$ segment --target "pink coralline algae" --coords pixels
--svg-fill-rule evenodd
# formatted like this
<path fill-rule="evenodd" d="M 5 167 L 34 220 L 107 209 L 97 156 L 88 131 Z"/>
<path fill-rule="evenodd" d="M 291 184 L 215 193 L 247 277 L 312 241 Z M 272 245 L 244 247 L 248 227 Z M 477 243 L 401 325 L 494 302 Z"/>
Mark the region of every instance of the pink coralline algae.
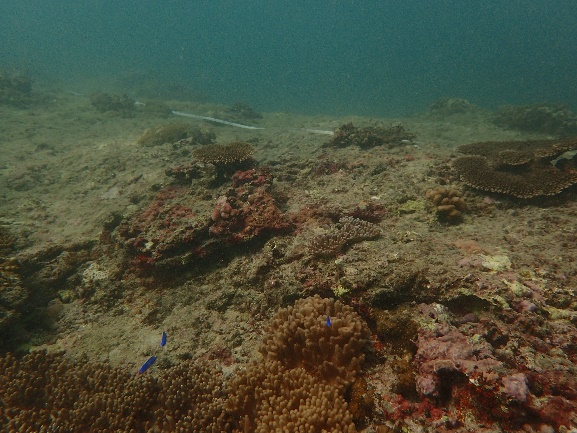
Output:
<path fill-rule="evenodd" d="M 529 394 L 528 381 L 526 375 L 522 373 L 517 373 L 502 378 L 503 387 L 503 391 L 506 396 L 512 400 L 523 403 L 527 401 L 528 395 Z"/>
<path fill-rule="evenodd" d="M 226 194 L 219 197 L 211 214 L 212 222 L 209 231 L 210 235 L 228 243 L 237 243 L 247 241 L 257 237 L 286 232 L 292 230 L 292 225 L 278 207 L 275 200 L 269 191 L 272 180 L 271 176 L 265 172 L 253 169 L 245 171 L 237 171 L 232 178 L 233 187 L 228 190 Z"/>
<path fill-rule="evenodd" d="M 197 210 L 192 207 L 192 200 L 188 197 L 187 188 L 171 186 L 158 192 L 155 200 L 142 211 L 125 220 L 118 228 L 118 234 L 130 251 L 136 254 L 134 264 L 140 267 L 147 267 L 152 266 L 162 260 L 168 259 L 181 253 L 183 249 L 194 251 L 197 256 L 205 255 L 201 248 L 204 241 L 203 234 L 207 231 L 209 219 L 201 213 L 201 209 Z"/>
<path fill-rule="evenodd" d="M 442 383 L 442 378 L 446 381 L 451 380 L 457 381 L 461 378 L 473 382 L 481 378 L 485 381 L 495 381 L 498 377 L 498 371 L 502 365 L 492 354 L 492 348 L 489 343 L 483 340 L 476 341 L 454 329 L 449 330 L 440 328 L 435 331 L 420 329 L 417 344 L 418 348 L 415 360 L 418 367 L 416 382 L 418 392 L 425 396 L 444 397 L 440 394 L 447 389 L 447 383 Z"/>
<path fill-rule="evenodd" d="M 184 186 L 170 186 L 158 192 L 156 197 L 147 207 L 124 220 L 117 229 L 117 236 L 133 255 L 132 264 L 139 270 L 155 270 L 186 266 L 222 250 L 227 246 L 290 231 L 293 226 L 278 207 L 275 200 L 269 190 L 272 183 L 272 177 L 264 168 L 235 172 L 230 188 L 217 199 L 212 211 L 207 200 L 200 200 Z"/>
<path fill-rule="evenodd" d="M 419 308 L 424 322 L 418 333 L 413 364 L 415 375 L 415 387 L 419 397 L 416 401 L 398 396 L 397 409 L 388 414 L 394 420 L 418 416 L 424 404 L 429 405 L 427 421 L 440 410 L 444 419 L 456 419 L 465 424 L 473 418 L 482 425 L 495 424 L 507 431 L 517 431 L 525 425 L 537 426 L 544 425 L 557 428 L 577 425 L 577 365 L 575 361 L 577 344 L 577 331 L 569 320 L 546 320 L 538 308 L 506 308 L 495 315 L 490 313 L 475 315 L 475 320 L 457 320 L 443 307 L 437 304 L 421 304 Z"/>

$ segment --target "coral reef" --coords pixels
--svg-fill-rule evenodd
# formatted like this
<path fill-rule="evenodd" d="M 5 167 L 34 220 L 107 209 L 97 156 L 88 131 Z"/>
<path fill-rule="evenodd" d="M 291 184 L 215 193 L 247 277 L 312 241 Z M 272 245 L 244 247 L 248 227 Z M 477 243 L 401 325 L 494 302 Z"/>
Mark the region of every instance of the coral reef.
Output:
<path fill-rule="evenodd" d="M 426 191 L 425 196 L 431 204 L 436 214 L 439 221 L 451 224 L 457 224 L 463 221 L 463 212 L 467 211 L 467 206 L 461 192 L 452 188 L 439 186 Z"/>
<path fill-rule="evenodd" d="M 577 138 L 561 140 L 543 140 L 500 142 L 487 142 L 467 144 L 459 147 L 460 151 L 468 155 L 456 158 L 453 164 L 463 182 L 471 187 L 485 191 L 507 194 L 520 198 L 528 198 L 554 195 L 577 183 L 577 168 L 574 161 L 564 158 L 560 158 L 565 152 L 577 149 Z M 555 165 L 551 162 L 557 158 Z"/>
<path fill-rule="evenodd" d="M 186 432 L 193 431 L 230 433 L 304 431 L 312 433 L 333 432 L 356 432 L 345 396 L 345 388 L 359 373 L 369 335 L 368 327 L 351 308 L 330 300 L 315 297 L 298 301 L 294 307 L 279 311 L 267 327 L 261 350 L 264 358 L 252 362 L 246 369 L 233 375 L 227 382 L 215 364 L 186 361 L 155 374 L 135 374 L 122 369 L 84 359 L 71 362 L 58 353 L 35 352 L 18 358 L 11 354 L 0 357 L 0 393 L 3 397 L 0 412 L 0 425 L 5 432 L 40 431 L 48 425 L 53 432 L 92 432 L 126 431 Z M 327 314 L 331 314 L 331 327 L 326 324 Z"/>
<path fill-rule="evenodd" d="M 247 104 L 242 102 L 236 102 L 229 108 L 225 112 L 228 116 L 234 120 L 249 120 L 260 119 L 263 117 L 261 113 L 257 112 L 254 108 Z"/>
<path fill-rule="evenodd" d="M 407 143 L 414 139 L 416 135 L 405 130 L 402 125 L 393 126 L 388 128 L 382 127 L 371 127 L 359 128 L 350 123 L 341 126 L 336 130 L 332 139 L 323 145 L 323 147 L 339 147 L 358 146 L 364 149 L 380 146 L 391 148 Z"/>
<path fill-rule="evenodd" d="M 204 171 L 201 166 L 197 163 L 190 163 L 186 164 L 182 164 L 170 167 L 165 170 L 165 174 L 170 177 L 174 178 L 176 183 L 184 185 L 189 185 L 193 179 L 199 179 L 203 177 Z"/>
<path fill-rule="evenodd" d="M 444 117 L 459 114 L 476 113 L 480 111 L 480 108 L 465 99 L 459 98 L 443 98 L 430 105 L 428 110 L 428 114 L 435 117 Z"/>
<path fill-rule="evenodd" d="M 10 254 L 14 247 L 16 242 L 16 237 L 9 232 L 6 228 L 0 226 L 0 257 L 4 257 Z"/>
<path fill-rule="evenodd" d="M 212 130 L 191 125 L 190 123 L 178 122 L 163 125 L 155 128 L 147 129 L 138 140 L 138 144 L 149 147 L 161 145 L 165 143 L 173 143 L 186 139 L 187 144 L 195 144 L 206 145 L 214 142 L 216 135 Z"/>
<path fill-rule="evenodd" d="M 133 99 L 125 95 L 120 96 L 107 94 L 102 92 L 96 92 L 90 95 L 90 102 L 99 112 L 103 113 L 111 111 L 122 117 L 133 117 L 136 111 Z"/>
<path fill-rule="evenodd" d="M 577 134 L 577 116 L 571 111 L 567 105 L 561 104 L 548 105 L 546 104 L 533 104 L 520 106 L 506 105 L 499 108 L 491 120 L 498 126 L 525 131 L 564 136 Z"/>
<path fill-rule="evenodd" d="M 172 267 L 175 263 L 188 264 L 197 259 L 203 257 L 211 251 L 208 239 L 208 228 L 210 224 L 210 216 L 205 214 L 207 210 L 198 203 L 194 203 L 188 195 L 188 189 L 184 187 L 170 186 L 158 192 L 154 200 L 144 209 L 125 219 L 120 223 L 115 232 L 120 241 L 134 255 L 133 264 L 138 268 L 143 270 L 167 266 Z"/>
<path fill-rule="evenodd" d="M 328 232 L 314 237 L 311 241 L 308 248 L 310 254 L 314 256 L 334 256 L 341 252 L 349 246 L 355 243 L 376 238 L 381 234 L 380 228 L 374 224 L 360 219 L 346 216 L 340 219 L 338 224 L 331 227 Z"/>
<path fill-rule="evenodd" d="M 5 71 L 0 70 L 0 104 L 9 105 L 21 108 L 28 108 L 28 107 L 32 101 L 32 80 L 29 76 L 22 74 L 16 74 L 12 75 Z"/>
<path fill-rule="evenodd" d="M 279 310 L 267 326 L 260 351 L 266 359 L 278 361 L 287 369 L 301 368 L 328 383 L 347 384 L 352 382 L 359 373 L 364 359 L 364 352 L 369 341 L 370 333 L 365 323 L 351 307 L 340 302 L 322 298 L 318 295 L 306 299 L 297 301 L 294 306 Z M 330 317 L 330 327 L 326 322 Z"/>
<path fill-rule="evenodd" d="M 494 357 L 492 346 L 486 341 L 480 340 L 476 341 L 455 330 L 442 329 L 438 327 L 431 331 L 423 329 L 419 330 L 417 345 L 418 349 L 415 358 L 418 373 L 416 379 L 417 392 L 425 396 L 433 396 L 445 400 L 449 398 L 452 385 L 464 379 L 472 381 L 479 380 L 495 382 L 499 376 L 499 372 L 502 368 L 502 364 Z M 441 395 L 446 392 L 449 395 Z"/>
<path fill-rule="evenodd" d="M 577 333 L 574 326 L 569 325 L 569 321 L 549 322 L 540 315 L 538 306 L 525 300 L 511 303 L 513 308 L 502 310 L 495 316 L 479 305 L 472 306 L 481 300 L 466 296 L 458 310 L 462 311 L 457 317 L 441 304 L 421 304 L 412 310 L 410 328 L 417 326 L 417 338 L 406 335 L 407 318 L 396 323 L 387 320 L 387 335 L 396 334 L 407 336 L 416 349 L 412 362 L 406 363 L 406 356 L 400 354 L 390 360 L 399 373 L 408 377 L 401 388 L 395 382 L 397 397 L 390 396 L 385 409 L 391 420 L 413 422 L 418 418 L 432 426 L 465 431 L 471 422 L 493 426 L 495 431 L 523 431 L 529 426 L 538 430 L 539 426 L 556 429 L 574 426 L 577 421 L 577 394 L 574 389 L 577 370 L 574 362 Z M 544 334 L 550 335 L 551 341 L 543 341 Z M 382 329 L 381 319 L 377 319 L 378 329 Z M 396 320 L 395 313 L 387 313 Z M 561 329 L 566 335 L 557 334 Z"/>

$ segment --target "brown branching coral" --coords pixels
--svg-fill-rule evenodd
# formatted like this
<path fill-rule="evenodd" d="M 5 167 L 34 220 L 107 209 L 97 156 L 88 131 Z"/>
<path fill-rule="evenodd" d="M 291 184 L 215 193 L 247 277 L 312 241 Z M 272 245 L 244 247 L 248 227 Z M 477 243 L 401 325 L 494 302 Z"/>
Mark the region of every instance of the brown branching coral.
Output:
<path fill-rule="evenodd" d="M 57 433 L 80 432 L 188 432 L 229 433 L 305 431 L 310 433 L 337 432 L 356 433 L 345 397 L 345 388 L 359 373 L 369 335 L 367 325 L 349 306 L 317 297 L 299 301 L 294 307 L 279 311 L 269 326 L 261 351 L 263 359 L 254 362 L 226 384 L 222 374 L 214 365 L 186 362 L 153 375 L 139 374 L 105 364 L 82 360 L 73 362 L 56 353 L 36 352 L 18 358 L 10 354 L 0 356 L 0 429 L 8 433 L 49 431 Z M 332 319 L 329 327 L 326 323 L 328 313 Z"/>
<path fill-rule="evenodd" d="M 227 403 L 227 409 L 229 417 L 237 420 L 232 431 L 236 433 L 279 433 L 300 431 L 315 433 L 356 433 L 356 429 L 341 390 L 332 384 L 324 383 L 301 368 L 287 369 L 278 361 L 268 361 L 252 364 L 231 383 L 231 395 Z"/>
<path fill-rule="evenodd" d="M 561 140 L 543 140 L 500 142 L 490 142 L 474 143 L 461 146 L 459 150 L 468 155 L 457 158 L 454 162 L 454 166 L 464 183 L 472 187 L 485 191 L 507 194 L 520 198 L 528 198 L 554 195 L 577 183 L 577 168 L 573 160 L 560 158 L 562 154 L 568 151 L 577 149 L 577 138 Z M 551 163 L 557 158 L 556 164 Z"/>
<path fill-rule="evenodd" d="M 317 236 L 312 239 L 309 245 L 309 251 L 311 255 L 318 256 L 334 256 L 350 245 L 365 240 L 373 239 L 380 236 L 381 232 L 380 228 L 374 224 L 357 218 L 348 217 L 344 217 L 339 220 L 339 224 L 333 227 L 326 233 Z"/>
<path fill-rule="evenodd" d="M 294 306 L 279 310 L 267 326 L 260 350 L 264 360 L 252 364 L 230 383 L 231 395 L 227 403 L 228 417 L 237 420 L 235 432 L 267 432 L 304 431 L 313 433 L 330 432 L 356 432 L 344 395 L 345 387 L 353 382 L 360 372 L 370 334 L 367 325 L 352 308 L 334 300 L 321 298 L 317 296 L 297 301 Z"/>
<path fill-rule="evenodd" d="M 260 351 L 265 358 L 279 361 L 286 369 L 302 368 L 325 382 L 341 384 L 349 384 L 360 371 L 370 333 L 365 323 L 351 307 L 330 299 L 324 299 L 318 296 L 297 301 L 294 306 L 279 310 L 266 329 Z M 326 321 L 330 317 L 330 327 Z"/>
<path fill-rule="evenodd" d="M 387 128 L 381 127 L 371 127 L 359 128 L 350 123 L 343 125 L 336 130 L 334 136 L 330 141 L 323 145 L 323 147 L 344 147 L 356 145 L 362 148 L 370 148 L 380 146 L 391 148 L 409 142 L 415 138 L 415 134 L 406 131 L 403 126 L 399 125 Z"/>
<path fill-rule="evenodd" d="M 463 213 L 468 209 L 461 192 L 455 189 L 441 186 L 426 191 L 425 196 L 430 202 L 439 220 L 447 223 L 456 224 L 463 220 Z"/>
<path fill-rule="evenodd" d="M 85 361 L 71 363 L 59 354 L 35 352 L 18 359 L 10 354 L 0 358 L 0 390 L 2 401 L 0 412 L 0 425 L 5 432 L 44 431 L 50 425 L 50 431 L 66 433 L 71 432 L 152 431 L 163 432 L 186 431 L 220 431 L 211 429 L 217 425 L 222 409 L 221 375 L 207 366 L 201 367 L 189 363 L 167 370 L 160 379 L 147 375 L 138 375 L 104 364 Z"/>

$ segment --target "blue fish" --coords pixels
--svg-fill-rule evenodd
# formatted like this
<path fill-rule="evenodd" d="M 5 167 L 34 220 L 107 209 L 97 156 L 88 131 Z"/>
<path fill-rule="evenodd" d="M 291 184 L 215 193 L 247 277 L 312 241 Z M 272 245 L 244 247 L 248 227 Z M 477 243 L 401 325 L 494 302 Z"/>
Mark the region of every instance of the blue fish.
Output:
<path fill-rule="evenodd" d="M 167 341 L 167 336 L 166 332 L 163 331 L 161 338 L 160 346 L 163 347 L 166 345 Z"/>
<path fill-rule="evenodd" d="M 329 328 L 331 325 L 331 323 L 330 316 L 327 316 L 326 323 Z"/>
<path fill-rule="evenodd" d="M 143 373 L 147 371 L 154 363 L 156 360 L 156 356 L 151 356 L 142 366 L 139 371 L 139 373 Z"/>

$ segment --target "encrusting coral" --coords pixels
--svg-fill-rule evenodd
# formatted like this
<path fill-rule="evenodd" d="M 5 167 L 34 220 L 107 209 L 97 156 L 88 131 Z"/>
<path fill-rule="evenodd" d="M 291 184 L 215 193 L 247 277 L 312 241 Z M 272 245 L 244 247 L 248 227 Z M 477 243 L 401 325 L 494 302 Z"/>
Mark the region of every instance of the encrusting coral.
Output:
<path fill-rule="evenodd" d="M 566 152 L 577 149 L 577 138 L 560 140 L 537 140 L 525 141 L 472 143 L 458 147 L 460 151 L 468 155 L 456 158 L 453 164 L 463 182 L 471 187 L 485 191 L 507 194 L 519 198 L 529 198 L 555 195 L 567 188 L 577 183 L 577 169 L 575 161 L 560 157 Z M 556 164 L 551 162 L 557 159 Z"/>
<path fill-rule="evenodd" d="M 261 350 L 263 357 L 236 374 L 226 384 L 220 369 L 213 364 L 188 361 L 159 372 L 155 375 L 130 372 L 124 369 L 86 360 L 69 361 L 60 353 L 33 352 L 20 358 L 8 353 L 0 358 L 0 428 L 8 433 L 49 431 L 54 432 L 177 432 L 238 433 L 302 431 L 311 433 L 334 432 L 355 433 L 356 429 L 345 398 L 345 389 L 359 374 L 369 338 L 368 326 L 349 306 L 316 296 L 299 301 L 292 307 L 280 310 L 268 325 Z"/>

